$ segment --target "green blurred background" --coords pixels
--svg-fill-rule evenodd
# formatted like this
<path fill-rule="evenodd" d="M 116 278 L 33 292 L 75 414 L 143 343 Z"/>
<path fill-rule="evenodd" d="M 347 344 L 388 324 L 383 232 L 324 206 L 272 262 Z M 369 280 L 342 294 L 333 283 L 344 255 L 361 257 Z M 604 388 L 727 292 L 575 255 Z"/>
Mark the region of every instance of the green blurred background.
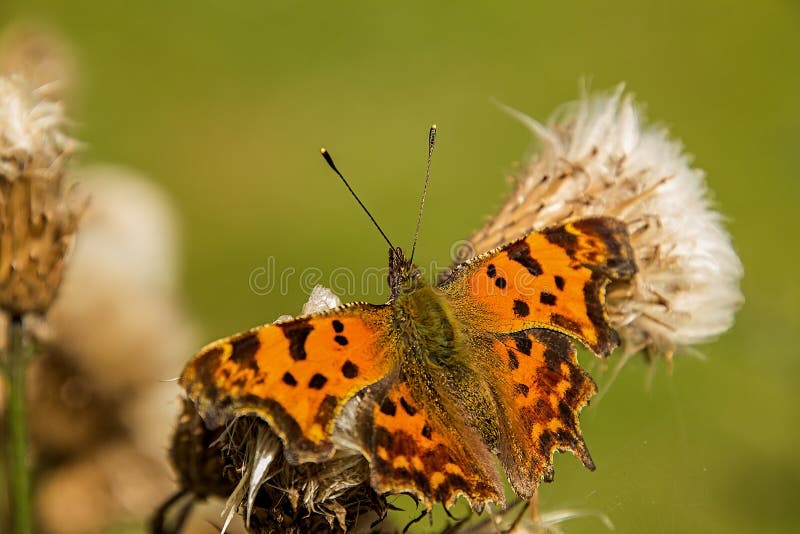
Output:
<path fill-rule="evenodd" d="M 584 412 L 582 428 L 599 469 L 591 474 L 566 454 L 556 458 L 556 481 L 541 490 L 543 512 L 574 507 L 606 513 L 620 532 L 779 532 L 800 529 L 800 455 L 798 448 L 800 287 L 796 213 L 800 195 L 797 154 L 800 140 L 800 5 L 794 1 L 562 2 L 386 3 L 193 0 L 164 2 L 1 0 L 0 25 L 19 20 L 44 21 L 73 44 L 81 67 L 73 111 L 79 137 L 88 144 L 83 161 L 116 162 L 145 171 L 170 193 L 183 221 L 185 296 L 208 341 L 297 310 L 306 298 L 296 283 L 287 294 L 255 295 L 248 286 L 249 274 L 274 256 L 278 267 L 319 267 L 325 275 L 341 265 L 357 271 L 386 264 L 386 247 L 317 153 L 325 144 L 391 238 L 404 244 L 411 239 L 424 170 L 427 127 L 435 121 L 441 130 L 417 258 L 446 264 L 451 244 L 477 228 L 508 191 L 504 178 L 532 146 L 528 131 L 489 102 L 492 97 L 544 120 L 558 104 L 576 98 L 582 78 L 594 89 L 607 89 L 624 80 L 645 106 L 647 116 L 670 127 L 704 171 L 745 265 L 745 304 L 732 331 L 702 349 L 707 359 L 677 358 L 672 370 L 660 363 L 649 387 L 645 362 L 630 363 L 603 401 Z M 604 528 L 594 518 L 568 522 L 568 533 L 596 532 Z M 377 294 L 351 294 L 346 299 L 381 299 Z"/>

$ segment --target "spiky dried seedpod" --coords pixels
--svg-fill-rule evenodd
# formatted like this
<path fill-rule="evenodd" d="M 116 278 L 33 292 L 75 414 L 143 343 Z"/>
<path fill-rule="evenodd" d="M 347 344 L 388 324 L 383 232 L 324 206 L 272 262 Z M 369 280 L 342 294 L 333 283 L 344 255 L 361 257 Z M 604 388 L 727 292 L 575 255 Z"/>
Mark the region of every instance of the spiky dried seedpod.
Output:
<path fill-rule="evenodd" d="M 85 201 L 65 190 L 64 169 L 66 162 L 77 146 L 76 142 L 63 132 L 64 118 L 60 104 L 42 98 L 20 77 L 0 78 L 0 308 L 12 315 L 21 316 L 27 313 L 42 313 L 51 305 L 61 281 L 65 256 L 74 236 Z"/>
<path fill-rule="evenodd" d="M 229 497 L 225 525 L 237 510 L 244 516 L 245 522 L 251 532 L 349 532 L 358 520 L 370 522 L 385 515 L 386 507 L 385 499 L 373 490 L 369 481 L 369 466 L 363 455 L 341 448 L 334 457 L 324 462 L 292 465 L 286 461 L 280 441 L 265 422 L 255 417 L 245 417 L 236 420 L 229 428 L 223 456 L 230 467 L 227 472 L 240 475 L 239 484 Z"/>
<path fill-rule="evenodd" d="M 610 215 L 627 222 L 639 272 L 631 281 L 615 282 L 608 290 L 606 301 L 608 317 L 620 335 L 626 356 L 644 350 L 649 354 L 671 357 L 674 352 L 712 339 L 732 326 L 735 311 L 743 300 L 739 285 L 743 270 L 718 212 L 714 212 L 702 171 L 692 167 L 679 142 L 670 139 L 665 129 L 644 125 L 632 99 L 620 87 L 611 95 L 587 96 L 566 106 L 545 125 L 509 108 L 541 141 L 541 151 L 518 172 L 514 191 L 498 211 L 469 241 L 458 259 L 462 261 L 532 231 L 579 216 Z"/>
<path fill-rule="evenodd" d="M 374 491 L 369 482 L 369 465 L 362 455 L 344 452 L 325 462 L 291 465 L 285 460 L 279 439 L 264 421 L 251 416 L 238 418 L 225 427 L 213 430 L 207 429 L 190 401 L 184 401 L 184 409 L 174 435 L 170 456 L 182 489 L 160 509 L 153 521 L 156 532 L 178 532 L 192 502 L 210 497 L 222 497 L 228 500 L 223 516 L 223 528 L 227 528 L 236 513 L 242 514 L 250 532 L 297 532 L 348 531 L 360 520 L 370 522 L 385 515 L 387 507 L 385 499 Z"/>
<path fill-rule="evenodd" d="M 209 496 L 226 497 L 227 502 L 223 512 L 223 530 L 227 529 L 235 514 L 241 514 L 250 532 L 294 532 L 350 531 L 357 522 L 368 524 L 385 516 L 387 509 L 385 497 L 377 494 L 370 484 L 369 464 L 361 452 L 355 432 L 355 414 L 360 398 L 356 396 L 344 409 L 337 422 L 333 437 L 338 450 L 332 459 L 324 462 L 292 465 L 284 458 L 282 442 L 265 421 L 253 416 L 240 417 L 215 430 L 208 430 L 190 401 L 184 401 L 184 410 L 174 435 L 170 457 L 180 480 L 181 492 L 165 504 L 153 520 L 160 532 L 173 532 L 184 518 L 192 499 L 202 499 Z M 341 305 L 339 298 L 329 289 L 317 285 L 302 309 L 302 314 L 315 313 Z M 278 320 L 289 320 L 291 316 L 281 316 Z"/>

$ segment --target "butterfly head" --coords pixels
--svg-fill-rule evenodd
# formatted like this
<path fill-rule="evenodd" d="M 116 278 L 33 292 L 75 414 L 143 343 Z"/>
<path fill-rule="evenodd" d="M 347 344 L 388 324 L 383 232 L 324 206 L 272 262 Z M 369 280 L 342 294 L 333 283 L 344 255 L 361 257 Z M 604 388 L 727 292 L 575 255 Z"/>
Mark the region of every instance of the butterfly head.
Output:
<path fill-rule="evenodd" d="M 422 277 L 418 268 L 409 260 L 405 256 L 400 247 L 391 247 L 389 250 L 389 267 L 388 282 L 391 292 L 391 297 L 395 298 L 402 295 L 410 294 L 420 287 L 422 281 Z"/>

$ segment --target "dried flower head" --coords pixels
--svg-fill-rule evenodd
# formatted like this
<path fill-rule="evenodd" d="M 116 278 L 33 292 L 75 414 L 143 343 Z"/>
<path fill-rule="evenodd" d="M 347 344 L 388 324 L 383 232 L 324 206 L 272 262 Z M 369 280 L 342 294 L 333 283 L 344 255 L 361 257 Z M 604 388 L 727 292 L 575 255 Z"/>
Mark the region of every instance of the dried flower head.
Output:
<path fill-rule="evenodd" d="M 180 355 L 188 351 L 195 342 L 193 328 L 178 297 L 179 231 L 174 208 L 168 196 L 147 177 L 136 171 L 113 165 L 94 165 L 73 170 L 83 190 L 91 196 L 91 203 L 82 218 L 80 235 L 65 271 L 63 283 L 58 297 L 48 312 L 45 330 L 36 331 L 39 338 L 73 356 L 76 365 L 108 397 L 126 396 L 157 385 L 158 380 L 174 377 L 181 368 Z M 173 383 L 167 388 L 173 397 L 179 389 Z"/>
<path fill-rule="evenodd" d="M 331 459 L 320 463 L 291 464 L 284 458 L 282 442 L 265 421 L 253 416 L 239 417 L 220 429 L 212 430 L 207 429 L 190 401 L 186 401 L 173 441 L 171 456 L 183 489 L 156 517 L 156 525 L 168 532 L 176 528 L 185 515 L 184 509 L 170 510 L 169 505 L 189 506 L 189 502 L 178 497 L 187 492 L 201 499 L 210 496 L 227 497 L 227 502 L 223 512 L 223 530 L 227 529 L 237 512 L 243 516 L 249 529 L 254 532 L 312 532 L 338 530 L 348 531 L 359 521 L 371 521 L 385 516 L 387 506 L 384 498 L 376 493 L 370 484 L 369 465 L 357 443 L 355 417 L 360 397 L 356 396 L 344 409 L 337 420 L 333 438 L 337 451 Z M 317 285 L 302 309 L 303 314 L 320 312 L 341 305 L 339 298 L 329 289 Z M 291 316 L 281 316 L 278 320 L 290 320 Z"/>
<path fill-rule="evenodd" d="M 0 78 L 0 308 L 14 315 L 45 311 L 53 300 L 61 281 L 65 255 L 73 238 L 84 203 L 64 190 L 64 165 L 76 147 L 76 143 L 62 131 L 64 119 L 60 104 L 43 99 L 20 77 Z"/>
<path fill-rule="evenodd" d="M 541 140 L 541 150 L 517 176 L 515 190 L 493 218 L 471 238 L 472 250 L 465 250 L 460 259 L 486 251 L 530 231 L 578 217 L 594 215 L 611 215 L 627 223 L 640 273 L 629 282 L 617 282 L 607 289 L 607 311 L 612 324 L 620 335 L 627 356 L 645 349 L 648 354 L 670 356 L 677 350 L 710 340 L 732 326 L 734 314 L 743 299 L 739 286 L 743 268 L 723 226 L 721 215 L 712 209 L 702 171 L 692 168 L 679 142 L 669 138 L 665 129 L 643 125 L 631 97 L 620 87 L 610 96 L 587 96 L 565 107 L 546 126 L 514 110 L 508 110 L 529 127 Z"/>

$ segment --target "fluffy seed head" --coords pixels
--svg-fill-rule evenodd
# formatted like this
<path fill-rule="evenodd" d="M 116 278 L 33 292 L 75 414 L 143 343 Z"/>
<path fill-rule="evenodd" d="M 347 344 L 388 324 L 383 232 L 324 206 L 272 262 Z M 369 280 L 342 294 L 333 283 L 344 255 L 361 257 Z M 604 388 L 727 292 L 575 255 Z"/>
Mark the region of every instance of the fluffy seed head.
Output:
<path fill-rule="evenodd" d="M 735 311 L 743 300 L 739 285 L 743 270 L 718 212 L 714 212 L 702 171 L 692 167 L 679 142 L 669 138 L 666 129 L 644 125 L 632 98 L 620 87 L 611 95 L 586 96 L 566 106 L 545 125 L 514 110 L 508 110 L 528 126 L 541 141 L 541 151 L 518 173 L 515 190 L 493 218 L 471 238 L 473 253 L 480 253 L 534 230 L 578 217 L 594 215 L 613 216 L 627 222 L 639 272 L 631 282 L 617 282 L 607 290 L 607 312 L 613 326 L 620 334 L 626 355 L 645 350 L 649 353 L 670 356 L 677 350 L 710 340 L 732 326 Z"/>

